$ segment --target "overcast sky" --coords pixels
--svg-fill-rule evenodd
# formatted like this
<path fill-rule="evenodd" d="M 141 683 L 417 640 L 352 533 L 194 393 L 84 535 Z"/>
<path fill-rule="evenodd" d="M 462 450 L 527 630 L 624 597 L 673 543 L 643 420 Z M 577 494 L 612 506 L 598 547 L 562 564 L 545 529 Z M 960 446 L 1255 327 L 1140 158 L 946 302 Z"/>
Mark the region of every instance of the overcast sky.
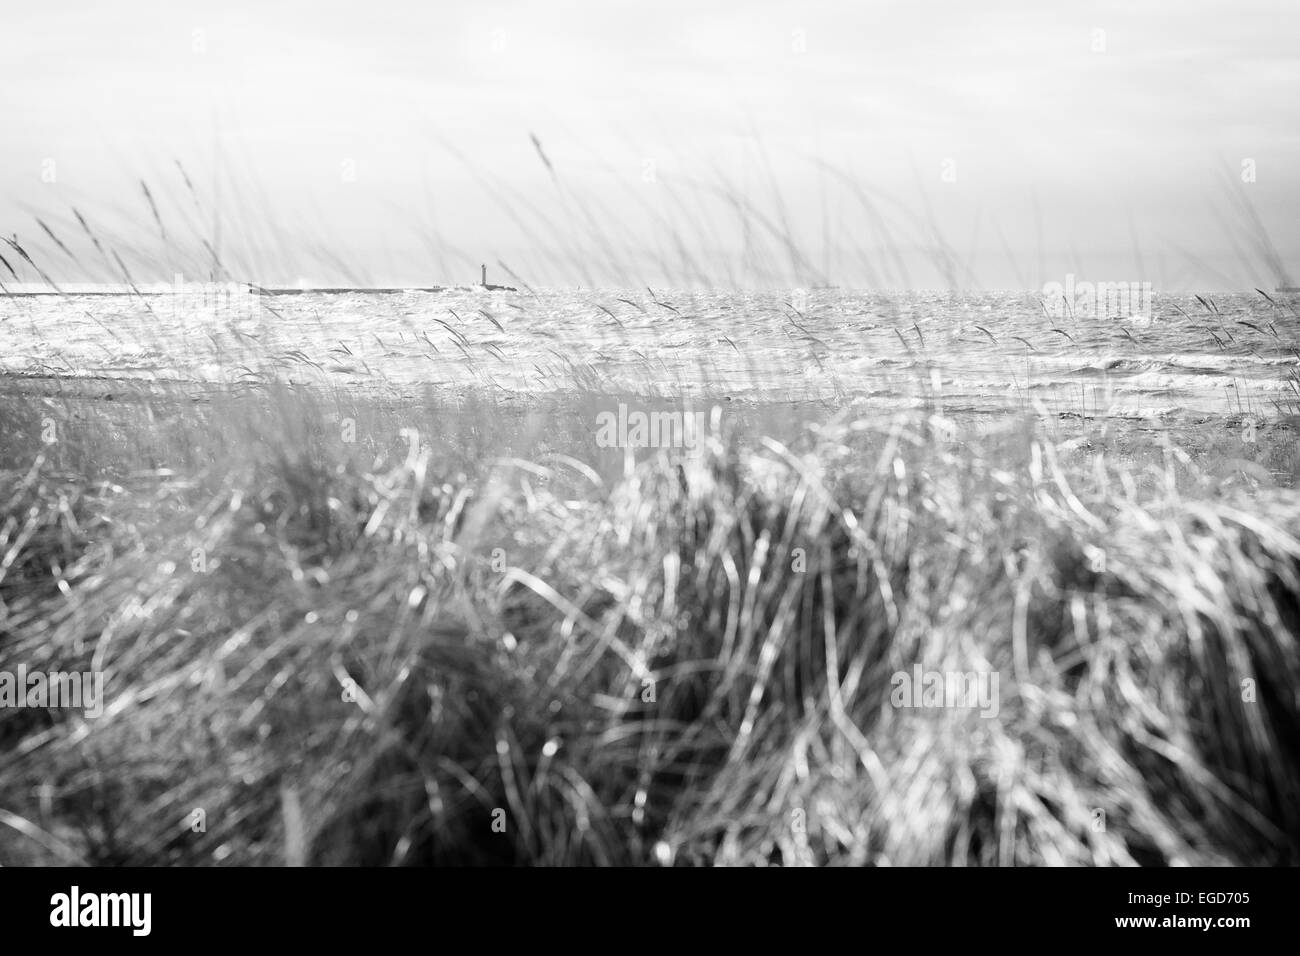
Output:
<path fill-rule="evenodd" d="M 150 0 L 65 0 L 55 5 L 0 0 L 0 230 L 40 248 L 56 279 L 100 268 L 81 240 L 66 238 L 72 258 L 47 243 L 33 217 L 72 232 L 71 207 L 121 244 L 142 281 L 166 277 L 203 229 L 234 269 L 253 281 L 428 283 L 477 280 L 479 262 L 503 263 L 536 284 L 658 282 L 903 284 L 1035 288 L 1071 272 L 1102 281 L 1151 281 L 1159 288 L 1214 289 L 1278 281 L 1239 201 L 1253 202 L 1294 279 L 1300 278 L 1300 4 L 1289 2 L 785 2 L 398 3 Z M 169 236 L 162 239 L 138 182 L 149 181 Z M 185 166 L 197 196 L 188 193 L 175 160 Z"/>

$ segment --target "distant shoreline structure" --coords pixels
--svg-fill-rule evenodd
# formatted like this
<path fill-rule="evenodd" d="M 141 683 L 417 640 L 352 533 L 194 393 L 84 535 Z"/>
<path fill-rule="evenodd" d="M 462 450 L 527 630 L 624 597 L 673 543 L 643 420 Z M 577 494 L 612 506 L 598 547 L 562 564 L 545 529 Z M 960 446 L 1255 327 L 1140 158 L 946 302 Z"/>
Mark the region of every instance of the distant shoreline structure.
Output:
<path fill-rule="evenodd" d="M 468 286 L 397 287 L 264 287 L 248 281 L 229 281 L 187 282 L 182 274 L 175 275 L 171 284 L 161 282 L 138 284 L 67 283 L 60 286 L 49 282 L 38 284 L 18 283 L 16 288 L 9 286 L 0 287 L 0 292 L 11 297 L 65 296 L 199 296 L 203 297 L 276 296 L 311 294 L 394 294 L 410 292 L 434 293 L 448 291 L 471 291 L 476 290 L 517 292 L 517 288 L 487 283 L 486 265 L 481 265 L 481 284 Z"/>
<path fill-rule="evenodd" d="M 385 294 L 490 291 L 518 292 L 518 288 L 482 282 L 470 285 L 366 287 L 339 286 L 323 287 L 266 287 L 245 281 L 233 282 L 197 282 L 172 285 L 160 282 L 148 282 L 134 285 L 98 283 L 11 283 L 0 285 L 0 298 L 57 297 L 79 296 L 90 297 L 112 297 L 131 296 L 148 297 L 209 295 L 214 296 L 249 295 L 270 296 L 368 294 Z M 909 289 L 897 290 L 845 289 L 840 286 L 812 286 L 809 290 L 835 290 L 867 295 L 875 294 L 949 292 L 953 290 Z M 1300 294 L 1300 286 L 1279 285 L 1274 288 L 1275 294 Z M 1020 293 L 1026 291 L 1019 289 L 982 290 L 987 293 L 999 292 Z M 1193 295 L 1190 291 L 1164 292 L 1163 295 Z M 1248 294 L 1243 288 L 1239 294 Z M 485 266 L 482 275 L 486 279 Z"/>
<path fill-rule="evenodd" d="M 475 290 L 517 292 L 515 287 L 491 284 L 486 281 L 486 265 L 481 267 L 482 282 L 478 285 L 456 286 L 404 287 L 264 287 L 247 281 L 231 282 L 186 283 L 177 275 L 173 284 L 157 283 L 137 285 L 71 283 L 61 286 L 43 284 L 34 289 L 24 284 L 19 288 L 6 287 L 3 292 L 11 297 L 71 296 L 130 296 L 209 295 L 215 297 L 236 295 L 281 296 L 312 294 L 338 295 L 345 294 L 396 294 L 412 292 L 432 293 Z"/>
<path fill-rule="evenodd" d="M 266 296 L 283 296 L 317 294 L 396 294 L 412 292 L 434 293 L 439 292 L 474 291 L 479 290 L 517 292 L 513 287 L 494 285 L 485 287 L 480 285 L 433 287 L 348 287 L 268 288 L 249 283 L 234 283 L 247 290 L 247 294 Z M 136 296 L 151 297 L 161 297 L 178 294 L 170 289 L 163 290 L 147 286 L 143 288 L 119 287 L 98 287 L 89 289 L 69 284 L 56 289 L 46 288 L 38 290 L 8 290 L 0 294 L 0 298 L 53 297 L 83 296 L 106 297 Z"/>

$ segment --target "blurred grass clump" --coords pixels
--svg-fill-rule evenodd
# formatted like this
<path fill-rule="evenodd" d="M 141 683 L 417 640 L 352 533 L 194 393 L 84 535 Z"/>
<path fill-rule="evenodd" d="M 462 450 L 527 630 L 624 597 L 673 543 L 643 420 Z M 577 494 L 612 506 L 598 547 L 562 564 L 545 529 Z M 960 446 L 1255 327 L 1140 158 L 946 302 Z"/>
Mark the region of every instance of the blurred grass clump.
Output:
<path fill-rule="evenodd" d="M 1055 441 L 1027 420 L 1003 444 L 941 441 L 919 411 L 872 423 L 844 417 L 781 441 L 727 436 L 716 417 L 701 453 L 595 469 L 554 441 L 548 458 L 458 461 L 411 409 L 350 408 L 371 440 L 342 442 L 330 400 L 299 390 L 267 390 L 206 413 L 158 414 L 148 406 L 57 409 L 44 399 L 7 399 L 0 487 L 0 670 L 104 672 L 105 713 L 90 720 L 74 709 L 0 708 L 0 862 L 116 864 L 1297 864 L 1300 849 L 1300 492 L 1268 486 L 1217 491 L 1185 453 L 1169 445 L 1147 466 Z M 894 674 L 924 672 L 997 674 L 995 709 L 893 706 Z M 506 418 L 473 406 L 477 434 L 508 432 Z M 41 441 L 41 419 L 54 414 L 62 430 L 55 443 Z"/>

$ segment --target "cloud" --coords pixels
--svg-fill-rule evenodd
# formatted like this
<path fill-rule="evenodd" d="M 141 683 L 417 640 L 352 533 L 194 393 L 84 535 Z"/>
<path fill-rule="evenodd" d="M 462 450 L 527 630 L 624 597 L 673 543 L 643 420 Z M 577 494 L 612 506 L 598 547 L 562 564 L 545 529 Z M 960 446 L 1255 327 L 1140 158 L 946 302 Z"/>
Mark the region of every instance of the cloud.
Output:
<path fill-rule="evenodd" d="M 58 158 L 67 195 L 108 197 L 180 156 L 207 181 L 214 155 L 245 170 L 284 211 L 285 221 L 317 208 L 341 230 L 367 234 L 366 208 L 410 206 L 410 196 L 429 189 L 455 242 L 476 248 L 520 242 L 510 216 L 485 212 L 476 180 L 488 174 L 530 195 L 549 187 L 527 132 L 539 132 L 560 176 L 580 175 L 602 203 L 620 209 L 648 157 L 664 175 L 703 179 L 716 170 L 759 172 L 751 151 L 758 141 L 791 197 L 811 196 L 818 188 L 813 156 L 839 163 L 871 186 L 916 204 L 929 188 L 939 226 L 966 237 L 979 207 L 1006 221 L 1008 243 L 1027 258 L 1037 238 L 1019 224 L 1037 193 L 1049 231 L 1067 231 L 1075 248 L 1102 248 L 1129 231 L 1112 210 L 1135 210 L 1146 235 L 1204 230 L 1187 241 L 1217 255 L 1209 190 L 1215 164 L 1257 158 L 1266 219 L 1280 224 L 1282 245 L 1294 254 L 1300 150 L 1299 58 L 1293 49 L 1300 11 L 1285 3 L 1063 3 L 800 3 L 765 0 L 722 8 L 690 2 L 557 4 L 489 3 L 441 10 L 422 3 L 386 4 L 362 15 L 352 3 L 228 3 L 215 7 L 138 0 L 110 7 L 86 1 L 52 11 L 35 5 L 16 12 L 0 37 L 0 104 L 9 120 L 0 158 L 14 192 L 0 196 L 0 218 L 39 197 L 41 161 Z M 338 190 L 339 167 L 349 159 L 363 172 L 351 192 Z M 789 212 L 799 227 L 816 231 L 818 214 L 796 201 Z M 961 174 L 940 193 L 939 168 L 952 159 Z M 1189 220 L 1186 206 L 1200 199 L 1206 212 Z"/>

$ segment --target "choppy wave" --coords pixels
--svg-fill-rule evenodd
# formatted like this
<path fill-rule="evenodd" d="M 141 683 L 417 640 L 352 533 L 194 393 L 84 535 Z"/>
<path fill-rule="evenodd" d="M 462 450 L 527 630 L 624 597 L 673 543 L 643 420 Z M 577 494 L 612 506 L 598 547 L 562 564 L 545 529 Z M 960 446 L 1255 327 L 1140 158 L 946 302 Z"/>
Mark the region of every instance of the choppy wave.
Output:
<path fill-rule="evenodd" d="M 1208 313 L 1192 296 L 1157 296 L 1145 321 L 1045 318 L 1034 296 L 1000 293 L 961 296 L 938 293 L 895 295 L 813 290 L 797 313 L 789 307 L 790 293 L 540 292 L 535 295 L 457 289 L 439 293 L 296 295 L 256 303 L 254 313 L 173 315 L 130 296 L 0 299 L 0 369 L 19 374 L 172 379 L 232 384 L 260 376 L 349 388 L 488 390 L 527 393 L 581 389 L 662 395 L 675 393 L 735 398 L 914 404 L 936 388 L 975 407 L 999 407 L 1031 399 L 1065 410 L 1098 406 L 1158 416 L 1169 409 L 1219 413 L 1294 399 L 1290 375 L 1300 374 L 1300 322 L 1294 312 L 1254 296 L 1216 296 L 1217 314 Z"/>

